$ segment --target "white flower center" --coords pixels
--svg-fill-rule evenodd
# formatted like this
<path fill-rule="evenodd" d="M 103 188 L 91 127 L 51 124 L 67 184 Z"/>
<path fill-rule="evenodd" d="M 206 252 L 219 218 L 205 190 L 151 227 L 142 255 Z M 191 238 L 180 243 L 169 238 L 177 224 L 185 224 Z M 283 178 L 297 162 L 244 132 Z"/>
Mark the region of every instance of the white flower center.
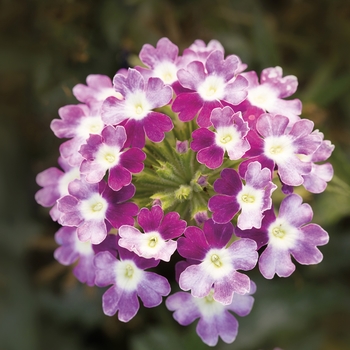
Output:
<path fill-rule="evenodd" d="M 112 147 L 106 144 L 101 144 L 101 145 L 96 153 L 95 158 L 98 163 L 105 169 L 109 169 L 113 167 L 119 163 L 120 157 L 120 153 L 118 148 Z"/>
<path fill-rule="evenodd" d="M 87 220 L 101 220 L 105 218 L 105 214 L 107 210 L 108 206 L 108 202 L 99 194 L 95 192 L 89 199 L 81 201 L 80 208 L 81 213 L 84 219 Z"/>
<path fill-rule="evenodd" d="M 154 70 L 154 76 L 158 77 L 159 78 L 166 84 L 171 84 L 177 80 L 177 69 L 176 65 L 171 62 L 167 61 L 162 62 L 158 63 Z"/>
<path fill-rule="evenodd" d="M 140 236 L 140 244 L 139 249 L 142 254 L 141 256 L 145 258 L 152 258 L 158 254 L 158 252 L 164 249 L 165 243 L 164 239 L 162 238 L 158 232 L 154 231 L 152 232 L 147 232 L 141 235 Z"/>
<path fill-rule="evenodd" d="M 209 294 L 205 297 L 201 298 L 194 298 L 194 301 L 199 309 L 203 317 L 207 319 L 211 319 L 214 316 L 220 314 L 224 311 L 225 307 L 225 305 L 215 301 L 213 298 L 214 290 L 212 289 Z"/>
<path fill-rule="evenodd" d="M 58 186 L 60 194 L 61 198 L 62 197 L 69 194 L 68 189 L 68 187 L 69 183 L 76 179 L 80 179 L 80 172 L 79 167 L 76 167 L 71 169 L 62 176 L 59 180 Z"/>
<path fill-rule="evenodd" d="M 208 273 L 216 279 L 226 276 L 233 271 L 233 267 L 231 261 L 231 257 L 226 248 L 218 249 L 214 248 L 207 252 L 206 256 L 202 263 Z"/>
<path fill-rule="evenodd" d="M 216 144 L 222 148 L 226 150 L 231 147 L 238 141 L 240 137 L 239 134 L 234 126 L 231 126 L 227 127 L 222 127 L 217 129 L 215 139 Z"/>
<path fill-rule="evenodd" d="M 282 163 L 289 160 L 294 154 L 294 148 L 292 144 L 292 141 L 287 135 L 277 136 L 278 137 L 270 136 L 265 139 L 264 153 L 267 157 L 271 159 L 277 163 Z"/>
<path fill-rule="evenodd" d="M 261 207 L 263 198 L 264 192 L 263 190 L 259 190 L 255 188 L 248 185 L 244 185 L 242 189 L 238 194 L 237 197 L 237 201 L 241 207 L 242 208 L 250 209 L 259 208 Z"/>
<path fill-rule="evenodd" d="M 275 102 L 277 98 L 276 92 L 269 87 L 265 85 L 260 85 L 254 88 L 253 88 L 248 91 L 248 99 L 252 105 L 256 106 L 263 109 L 267 111 L 269 111 Z"/>
<path fill-rule="evenodd" d="M 203 100 L 208 101 L 219 100 L 223 99 L 224 95 L 225 87 L 225 82 L 223 78 L 215 75 L 209 75 L 205 80 L 198 88 L 198 92 Z"/>
<path fill-rule="evenodd" d="M 75 247 L 77 251 L 78 251 L 80 255 L 88 256 L 89 255 L 94 255 L 94 251 L 93 250 L 92 245 L 90 242 L 90 241 L 83 242 L 81 241 L 77 238 L 75 243 Z"/>
<path fill-rule="evenodd" d="M 295 227 L 291 226 L 288 222 L 281 218 L 277 218 L 275 222 L 272 223 L 268 229 L 269 243 L 273 245 L 283 249 L 283 248 L 288 249 L 293 247 L 299 234 L 299 230 Z"/>
<path fill-rule="evenodd" d="M 128 95 L 125 101 L 125 109 L 126 117 L 129 118 L 137 120 L 142 120 L 151 110 L 152 109 L 146 97 L 145 92 L 141 91 L 138 91 Z"/>
<path fill-rule="evenodd" d="M 121 288 L 127 291 L 134 291 L 137 287 L 143 276 L 143 270 L 139 269 L 136 265 L 132 260 L 126 260 L 122 261 L 118 261 L 115 268 L 116 276 L 116 284 Z"/>
<path fill-rule="evenodd" d="M 89 137 L 90 134 L 100 134 L 104 127 L 104 124 L 100 116 L 87 116 L 89 117 L 85 117 L 81 118 L 81 120 L 80 124 L 77 129 L 77 133 L 78 135 L 79 136 L 85 140 Z"/>

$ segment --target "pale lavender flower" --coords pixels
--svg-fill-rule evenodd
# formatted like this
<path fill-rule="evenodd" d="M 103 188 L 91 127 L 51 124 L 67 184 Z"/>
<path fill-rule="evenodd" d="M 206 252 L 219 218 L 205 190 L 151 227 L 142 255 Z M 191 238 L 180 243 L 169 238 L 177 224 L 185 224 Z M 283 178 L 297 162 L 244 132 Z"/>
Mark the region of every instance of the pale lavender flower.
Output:
<path fill-rule="evenodd" d="M 96 269 L 96 274 L 95 285 L 102 287 L 113 285 L 103 294 L 102 303 L 103 310 L 106 315 L 112 316 L 118 312 L 118 320 L 125 322 L 130 321 L 136 314 L 139 308 L 139 302 L 138 297 L 141 299 L 145 307 L 149 308 L 157 306 L 162 303 L 162 296 L 167 296 L 170 292 L 170 285 L 166 278 L 153 272 L 144 271 L 144 270 L 158 266 L 159 260 L 151 259 L 144 259 L 125 249 L 119 247 L 118 249 L 120 260 L 116 259 L 116 257 L 109 252 L 101 252 L 96 255 L 94 261 Z"/>
<path fill-rule="evenodd" d="M 186 225 L 186 221 L 180 219 L 180 215 L 176 212 L 169 212 L 165 216 L 160 206 L 156 205 L 150 209 L 142 208 L 138 215 L 138 223 L 145 233 L 142 233 L 136 228 L 130 225 L 124 225 L 119 228 L 119 234 L 120 236 L 119 245 L 129 250 L 134 252 L 138 255 L 145 258 L 152 258 L 169 262 L 171 256 L 175 251 L 177 247 L 177 242 L 172 239 L 181 236 L 185 229 Z"/>
<path fill-rule="evenodd" d="M 96 74 L 92 74 L 87 76 L 86 81 L 86 85 L 82 84 L 78 84 L 73 87 L 73 93 L 77 100 L 95 108 L 99 108 L 104 100 L 108 97 L 113 96 L 121 100 L 123 97 L 120 93 L 115 91 L 112 84 L 110 77 L 104 75 Z"/>
<path fill-rule="evenodd" d="M 268 279 L 272 279 L 276 273 L 279 277 L 288 277 L 294 272 L 295 266 L 291 259 L 291 255 L 299 263 L 305 265 L 316 264 L 322 261 L 323 256 L 317 247 L 327 244 L 329 239 L 327 232 L 317 224 L 309 223 L 312 219 L 313 213 L 310 205 L 302 202 L 302 198 L 296 194 L 292 194 L 284 198 L 280 206 L 278 217 L 275 216 L 272 209 L 265 214 L 261 229 L 242 230 L 236 229 L 236 235 L 242 237 L 254 239 L 257 243 L 258 247 L 267 246 L 261 255 L 259 261 L 259 269 L 263 276 Z"/>
<path fill-rule="evenodd" d="M 249 85 L 247 89 L 248 93 L 247 99 L 243 103 L 243 108 L 246 109 L 251 105 L 260 108 L 262 112 L 266 112 L 283 115 L 288 117 L 291 124 L 293 124 L 300 119 L 299 115 L 301 114 L 302 106 L 300 99 L 287 100 L 283 99 L 290 96 L 296 91 L 298 84 L 297 78 L 295 76 L 291 75 L 283 77 L 282 67 L 276 67 L 267 68 L 262 71 L 259 85 L 258 77 L 255 71 L 243 73 L 242 74 L 248 81 Z"/>
<path fill-rule="evenodd" d="M 96 183 L 101 181 L 109 169 L 108 184 L 113 190 L 118 191 L 124 186 L 129 185 L 132 180 L 132 173 L 139 173 L 144 169 L 143 161 L 146 157 L 145 153 L 137 148 L 133 148 L 126 150 L 122 150 L 127 138 L 125 130 L 123 126 L 107 126 L 102 130 L 101 135 L 91 135 L 84 145 L 80 148 L 80 152 L 85 159 L 80 166 L 80 172 L 84 175 L 87 182 L 92 183 Z"/>
<path fill-rule="evenodd" d="M 133 216 L 137 215 L 138 207 L 135 203 L 127 202 L 135 194 L 135 187 L 131 184 L 118 191 L 112 191 L 103 180 L 99 183 L 91 184 L 83 180 L 75 180 L 69 184 L 69 195 L 63 197 L 58 200 L 58 209 L 62 214 L 60 218 L 60 224 L 67 226 L 72 226 L 77 227 L 78 236 L 81 241 L 91 241 L 92 244 L 99 244 L 106 238 L 108 224 L 116 228 L 124 224 L 128 224 L 132 225 L 134 222 Z"/>
<path fill-rule="evenodd" d="M 303 175 L 310 174 L 312 167 L 312 163 L 300 160 L 300 155 L 312 155 L 322 142 L 320 135 L 311 132 L 314 125 L 312 121 L 306 119 L 300 120 L 294 123 L 292 128 L 288 128 L 289 120 L 286 116 L 278 115 L 262 114 L 259 118 L 256 124 L 256 130 L 263 138 L 262 140 L 255 131 L 251 131 L 247 136 L 251 149 L 244 155 L 251 158 L 241 163 L 239 169 L 240 174 L 244 174 L 249 163 L 256 160 L 273 171 L 276 164 L 279 177 L 283 183 L 289 186 L 300 186 L 304 181 Z"/>
<path fill-rule="evenodd" d="M 83 242 L 79 240 L 76 227 L 62 227 L 55 233 L 55 240 L 60 246 L 55 250 L 54 255 L 55 259 L 63 265 L 70 265 L 78 260 L 73 269 L 73 273 L 80 282 L 85 283 L 90 286 L 93 286 L 95 281 L 95 269 L 93 261 L 96 252 L 103 251 L 109 251 L 113 254 L 115 254 L 117 250 L 117 236 L 109 234 L 103 242 L 98 245 L 94 245 L 89 242 Z"/>
<path fill-rule="evenodd" d="M 47 169 L 41 172 L 37 175 L 36 180 L 37 184 L 43 188 L 37 191 L 35 195 L 35 198 L 38 204 L 42 205 L 44 207 L 52 207 L 50 211 L 50 215 L 53 220 L 56 221 L 59 219 L 60 213 L 57 208 L 57 200 L 62 197 L 69 194 L 68 191 L 68 186 L 70 182 L 76 179 L 79 179 L 80 177 L 79 167 L 71 167 L 63 157 L 59 157 L 58 162 L 63 171 L 57 168 L 53 167 Z"/>
<path fill-rule="evenodd" d="M 164 133 L 169 131 L 174 127 L 170 117 L 162 113 L 153 111 L 153 109 L 165 106 L 172 100 L 172 88 L 164 84 L 161 79 L 151 77 L 146 81 L 139 71 L 129 68 L 127 76 L 120 74 L 116 74 L 113 80 L 115 90 L 123 95 L 125 99 L 121 100 L 114 97 L 110 97 L 106 99 L 102 106 L 102 119 L 106 124 L 115 125 L 125 122 L 123 124 L 126 130 L 128 138 L 125 147 L 134 147 L 143 148 L 145 144 L 145 134 L 152 142 L 161 142 L 164 138 Z"/>
<path fill-rule="evenodd" d="M 219 194 L 214 196 L 209 199 L 208 206 L 209 210 L 213 212 L 213 221 L 220 223 L 225 223 L 230 221 L 240 209 L 242 211 L 238 217 L 237 226 L 242 229 L 248 229 L 253 227 L 260 228 L 264 212 L 272 206 L 272 201 L 271 197 L 272 193 L 277 187 L 271 180 L 271 174 L 270 170 L 266 168 L 262 168 L 260 162 L 253 162 L 248 165 L 244 178 L 245 184 L 242 183 L 242 179 L 234 169 L 226 168 L 221 173 L 221 177 L 214 182 L 214 190 Z"/>
<path fill-rule="evenodd" d="M 218 50 L 214 50 L 207 58 L 205 64 L 198 61 L 194 61 L 188 64 L 186 68 L 178 70 L 178 79 L 181 85 L 189 91 L 178 94 L 172 105 L 173 112 L 178 112 L 179 119 L 182 121 L 190 121 L 198 114 L 197 122 L 200 127 L 208 127 L 211 125 L 210 118 L 211 111 L 215 108 L 222 107 L 221 101 L 236 105 L 243 101 L 248 93 L 245 90 L 247 83 L 246 79 L 240 75 L 236 75 L 238 70 L 239 62 L 236 56 L 231 55 L 224 59 L 224 53 Z"/>
<path fill-rule="evenodd" d="M 331 155 L 333 151 L 335 146 L 331 144 L 331 142 L 327 140 L 323 140 L 324 134 L 316 130 L 312 133 L 315 134 L 320 135 L 323 141 L 313 154 L 307 156 L 301 157 L 301 161 L 311 161 L 312 165 L 312 168 L 310 173 L 306 175 L 303 175 L 304 180 L 303 184 L 304 188 L 312 193 L 319 193 L 323 192 L 326 188 L 328 183 L 333 177 L 334 171 L 331 163 L 315 164 L 317 162 L 322 162 L 328 159 Z"/>
<path fill-rule="evenodd" d="M 136 68 L 142 73 L 145 78 L 154 77 L 160 78 L 164 83 L 170 85 L 174 84 L 177 80 L 177 72 L 181 65 L 181 59 L 178 55 L 178 47 L 174 44 L 167 38 L 163 37 L 157 43 L 156 47 L 151 46 L 153 45 L 147 44 L 143 45 L 141 50 L 139 56 L 141 60 L 149 69 L 145 69 L 141 67 Z"/>
<path fill-rule="evenodd" d="M 199 318 L 196 328 L 197 333 L 204 343 L 210 346 L 214 346 L 217 344 L 219 337 L 226 343 L 232 343 L 236 338 L 238 331 L 238 322 L 231 312 L 233 312 L 242 317 L 249 314 L 254 302 L 254 298 L 250 295 L 255 293 L 256 288 L 255 284 L 251 280 L 250 292 L 244 295 L 234 294 L 231 303 L 227 305 L 217 302 L 213 297 L 214 290 L 212 288 L 207 296 L 199 298 L 193 297 L 190 293 L 182 292 L 178 292 L 169 296 L 166 300 L 166 305 L 169 310 L 174 312 L 173 317 L 180 325 L 187 326 Z"/>
<path fill-rule="evenodd" d="M 84 159 L 78 151 L 83 143 L 84 144 L 91 134 L 100 134 L 104 127 L 99 110 L 92 108 L 91 109 L 86 105 L 81 104 L 79 105 L 68 105 L 60 108 L 58 112 L 61 118 L 62 119 L 54 119 L 51 123 L 51 129 L 58 138 L 69 138 L 71 139 L 61 144 L 60 149 L 61 156 L 66 159 L 71 166 L 79 166 Z"/>
<path fill-rule="evenodd" d="M 229 159 L 234 160 L 240 159 L 250 148 L 249 142 L 245 138 L 249 130 L 248 123 L 244 122 L 241 115 L 241 112 L 236 113 L 229 107 L 227 106 L 223 108 L 215 108 L 211 113 L 210 120 L 216 131 L 212 131 L 206 128 L 199 128 L 192 133 L 193 140 L 190 145 L 192 150 L 197 151 L 197 159 L 199 163 L 204 164 L 211 169 L 219 168 L 222 165 L 225 152 L 228 153 Z"/>
<path fill-rule="evenodd" d="M 207 296 L 213 287 L 213 299 L 228 306 L 232 301 L 234 293 L 243 294 L 249 293 L 250 288 L 250 280 L 248 276 L 236 271 L 241 270 L 246 271 L 252 269 L 256 264 L 258 258 L 258 254 L 256 250 L 256 244 L 253 240 L 247 239 L 242 239 L 234 242 L 227 247 L 227 245 L 233 234 L 233 227 L 231 223 L 223 224 L 216 224 L 210 219 L 204 223 L 203 230 L 194 226 L 187 227 L 184 233 L 184 237 L 178 238 L 178 250 L 179 254 L 187 259 L 198 260 L 198 264 L 188 266 L 181 274 L 179 280 L 179 285 L 182 290 L 186 291 L 191 290 L 192 295 L 199 298 Z"/>

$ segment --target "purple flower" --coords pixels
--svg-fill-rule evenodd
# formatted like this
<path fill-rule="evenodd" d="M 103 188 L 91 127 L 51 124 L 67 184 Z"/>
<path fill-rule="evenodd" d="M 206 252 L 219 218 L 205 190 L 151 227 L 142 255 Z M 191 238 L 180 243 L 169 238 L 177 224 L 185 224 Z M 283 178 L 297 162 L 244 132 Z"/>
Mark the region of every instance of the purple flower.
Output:
<path fill-rule="evenodd" d="M 141 299 L 145 307 L 149 308 L 157 306 L 162 303 L 162 296 L 167 296 L 170 292 L 170 286 L 166 278 L 155 273 L 144 271 L 146 269 L 158 266 L 159 261 L 152 259 L 144 259 L 125 249 L 118 248 L 120 259 L 119 260 L 109 252 L 101 252 L 96 255 L 94 261 L 96 269 L 96 277 L 95 282 L 97 286 L 103 287 L 113 285 L 104 294 L 102 300 L 102 305 L 104 313 L 109 316 L 113 316 L 117 311 L 119 321 L 127 322 L 135 316 L 139 308 L 138 296 Z"/>
<path fill-rule="evenodd" d="M 140 52 L 139 56 L 141 60 L 149 69 L 146 69 L 141 67 L 137 67 L 144 77 L 155 77 L 159 78 L 166 84 L 173 85 L 177 80 L 177 72 L 180 67 L 182 67 L 181 62 L 181 57 L 178 57 L 178 47 L 174 44 L 166 37 L 160 39 L 157 43 L 156 48 L 149 44 L 144 44 Z"/>
<path fill-rule="evenodd" d="M 60 213 L 57 208 L 57 200 L 62 197 L 68 194 L 68 186 L 70 182 L 76 179 L 79 179 L 80 177 L 79 167 L 71 167 L 63 157 L 59 157 L 58 162 L 63 170 L 53 167 L 47 169 L 43 171 L 37 175 L 36 180 L 37 184 L 42 187 L 44 187 L 36 192 L 35 197 L 37 203 L 45 207 L 52 207 L 50 211 L 51 218 L 55 221 L 59 220 Z"/>
<path fill-rule="evenodd" d="M 124 122 L 123 124 L 126 130 L 128 138 L 125 147 L 134 147 L 143 148 L 145 144 L 145 133 L 152 142 L 161 142 L 164 138 L 164 133 L 169 131 L 174 127 L 170 117 L 162 113 L 153 111 L 153 109 L 165 106 L 172 100 L 172 88 L 167 85 L 165 86 L 161 79 L 151 77 L 146 82 L 141 73 L 134 69 L 129 69 L 127 76 L 120 74 L 116 74 L 113 81 L 115 90 L 123 95 L 125 99 L 121 100 L 114 97 L 110 97 L 106 99 L 102 106 L 102 119 L 106 124 L 115 125 Z"/>
<path fill-rule="evenodd" d="M 83 159 L 80 153 L 78 152 L 82 144 L 89 138 L 90 134 L 100 134 L 104 127 L 104 124 L 98 110 L 94 109 L 90 109 L 87 105 L 68 105 L 60 108 L 58 112 L 61 118 L 62 119 L 54 119 L 51 123 L 51 129 L 58 138 L 72 138 L 64 143 L 60 146 L 60 152 L 63 158 L 67 159 L 68 163 L 72 166 L 80 166 Z"/>
<path fill-rule="evenodd" d="M 119 234 L 120 236 L 119 245 L 129 250 L 134 252 L 141 257 L 158 259 L 166 261 L 170 261 L 170 257 L 175 251 L 177 247 L 177 242 L 172 239 L 181 236 L 185 229 L 186 225 L 186 221 L 180 219 L 180 215 L 175 212 L 168 212 L 165 216 L 160 206 L 156 205 L 150 209 L 142 208 L 138 215 L 138 223 L 145 233 L 142 233 L 134 227 L 129 225 L 124 225 L 119 228 Z"/>
<path fill-rule="evenodd" d="M 225 223 L 230 221 L 240 209 L 242 213 L 239 215 L 237 224 L 239 228 L 244 229 L 255 227 L 260 229 L 264 211 L 272 207 L 271 193 L 278 187 L 271 182 L 271 174 L 270 170 L 266 168 L 262 168 L 259 162 L 251 162 L 248 166 L 245 176 L 245 185 L 243 185 L 241 178 L 235 170 L 227 168 L 221 172 L 221 178 L 214 181 L 214 189 L 218 194 L 210 198 L 208 204 L 209 210 L 213 212 L 213 220 L 218 223 Z"/>
<path fill-rule="evenodd" d="M 191 143 L 191 150 L 198 151 L 197 156 L 198 162 L 207 166 L 208 168 L 213 169 L 220 167 L 222 165 L 225 152 L 226 150 L 231 160 L 236 160 L 241 158 L 250 147 L 249 143 L 245 138 L 249 130 L 247 123 L 243 121 L 240 112 L 236 113 L 229 106 L 222 108 L 214 108 L 209 119 L 217 131 L 214 132 L 206 128 L 202 128 L 195 130 L 192 134 L 193 140 Z"/>
<path fill-rule="evenodd" d="M 87 85 L 81 84 L 77 84 L 73 89 L 73 94 L 79 101 L 84 103 L 92 107 L 99 108 L 104 100 L 108 97 L 113 96 L 119 99 L 124 98 L 121 94 L 115 91 L 112 85 L 111 79 L 107 76 L 98 74 L 92 74 L 87 76 L 86 81 Z"/>
<path fill-rule="evenodd" d="M 196 61 L 189 63 L 186 69 L 180 69 L 178 72 L 178 78 L 181 85 L 191 91 L 180 93 L 176 98 L 172 106 L 173 111 L 179 113 L 179 119 L 182 121 L 190 121 L 198 114 L 197 122 L 200 127 L 208 127 L 211 125 L 210 118 L 211 111 L 215 108 L 222 107 L 221 101 L 236 105 L 243 101 L 247 94 L 245 90 L 248 82 L 240 75 L 236 75 L 239 63 L 237 56 L 232 55 L 224 59 L 223 52 L 216 50 L 209 55 L 204 65 L 202 62 Z"/>
<path fill-rule="evenodd" d="M 255 292 L 256 288 L 255 284 L 251 281 L 250 293 L 243 295 L 234 294 L 231 303 L 227 305 L 222 304 L 214 300 L 213 295 L 213 288 L 206 297 L 198 298 L 193 297 L 190 293 L 182 292 L 178 292 L 170 296 L 166 300 L 166 305 L 169 310 L 174 312 L 173 317 L 181 325 L 186 326 L 190 324 L 194 321 L 199 318 L 199 321 L 196 328 L 197 333 L 204 343 L 210 346 L 216 346 L 219 336 L 225 343 L 232 343 L 236 338 L 238 330 L 238 323 L 236 319 L 230 312 L 234 312 L 240 316 L 245 316 L 249 314 L 254 302 L 254 298 L 250 295 Z"/>
<path fill-rule="evenodd" d="M 90 184 L 83 180 L 75 180 L 69 184 L 69 191 L 70 195 L 65 196 L 58 200 L 58 209 L 62 214 L 60 218 L 60 223 L 65 226 L 72 226 L 77 227 L 78 236 L 81 241 L 91 241 L 92 244 L 99 244 L 107 237 L 107 223 L 118 229 L 122 224 L 128 224 L 132 225 L 134 222 L 133 216 L 137 215 L 138 209 L 137 205 L 126 201 L 133 197 L 136 188 L 131 184 L 122 188 L 120 191 L 114 191 L 110 189 L 104 181 L 94 184 Z"/>
<path fill-rule="evenodd" d="M 87 144 L 82 145 L 80 152 L 85 159 L 82 163 L 80 169 L 81 173 L 86 175 L 86 181 L 90 183 L 95 183 L 101 181 L 109 169 L 108 184 L 113 190 L 118 191 L 124 186 L 129 185 L 132 179 L 131 173 L 140 173 L 143 169 L 143 161 L 146 157 L 145 153 L 137 148 L 132 148 L 122 152 L 127 136 L 124 127 L 120 126 L 107 126 L 102 131 L 101 135 L 90 135 Z"/>
<path fill-rule="evenodd" d="M 245 294 L 249 292 L 250 288 L 250 278 L 247 276 L 236 271 L 239 270 L 249 270 L 255 267 L 258 258 L 258 254 L 256 250 L 256 244 L 253 240 L 247 239 L 242 239 L 234 242 L 227 247 L 233 233 L 233 225 L 229 223 L 223 225 L 215 223 L 210 219 L 204 223 L 203 230 L 197 227 L 191 226 L 186 228 L 184 235 L 186 237 L 180 237 L 178 241 L 178 250 L 179 254 L 187 259 L 198 260 L 198 264 L 191 265 L 184 270 L 180 275 L 179 284 L 181 289 L 186 291 L 191 290 L 192 295 L 199 298 L 207 296 L 213 287 L 213 300 L 227 305 L 231 304 L 234 293 Z"/>
<path fill-rule="evenodd" d="M 296 91 L 298 84 L 297 78 L 291 75 L 283 77 L 282 67 L 278 67 L 271 68 L 267 68 L 262 71 L 259 85 L 258 77 L 255 71 L 243 73 L 241 74 L 249 81 L 247 100 L 242 103 L 245 109 L 251 105 L 260 108 L 262 113 L 263 111 L 275 114 L 287 116 L 292 124 L 300 119 L 299 115 L 301 114 L 302 105 L 300 99 L 288 100 L 283 99 L 290 96 Z"/>
<path fill-rule="evenodd" d="M 70 265 L 78 260 L 78 262 L 73 269 L 73 273 L 81 283 L 85 283 L 90 286 L 94 286 L 95 276 L 95 268 L 93 262 L 95 251 L 109 251 L 112 253 L 116 252 L 116 235 L 107 235 L 107 238 L 100 244 L 96 246 L 88 242 L 83 242 L 79 240 L 76 227 L 62 227 L 55 233 L 55 240 L 60 246 L 54 251 L 54 256 L 57 261 L 64 265 Z"/>
<path fill-rule="evenodd" d="M 253 130 L 248 135 L 248 139 L 252 148 L 244 155 L 251 158 L 241 163 L 239 170 L 240 174 L 245 173 L 247 165 L 251 162 L 256 160 L 273 171 L 275 163 L 277 165 L 278 175 L 283 183 L 290 186 L 299 186 L 304 182 L 303 175 L 310 174 L 312 166 L 311 162 L 301 161 L 300 155 L 312 155 L 322 142 L 320 135 L 312 133 L 313 125 L 312 121 L 305 119 L 295 122 L 292 128 L 288 128 L 289 120 L 286 116 L 263 114 L 259 118 L 256 124 L 256 129 L 263 138 L 262 140 Z"/>
<path fill-rule="evenodd" d="M 236 229 L 236 235 L 253 239 L 258 243 L 258 248 L 267 244 L 266 248 L 261 255 L 259 261 L 259 269 L 263 276 L 268 279 L 272 279 L 276 273 L 279 277 L 288 277 L 294 272 L 295 266 L 291 260 L 291 254 L 298 263 L 306 265 L 316 264 L 322 261 L 323 256 L 317 247 L 328 243 L 329 238 L 327 232 L 318 225 L 310 222 L 313 214 L 310 206 L 304 202 L 302 205 L 302 198 L 296 194 L 291 194 L 283 199 L 277 219 L 274 214 L 273 209 L 269 210 L 265 216 L 261 229 L 242 230 Z"/>

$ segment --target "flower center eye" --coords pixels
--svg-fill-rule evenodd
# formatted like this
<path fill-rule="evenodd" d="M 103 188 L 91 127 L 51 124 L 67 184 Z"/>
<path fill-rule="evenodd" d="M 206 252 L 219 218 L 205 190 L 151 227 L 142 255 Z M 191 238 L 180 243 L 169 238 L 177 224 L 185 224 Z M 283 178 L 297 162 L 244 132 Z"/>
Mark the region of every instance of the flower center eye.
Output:
<path fill-rule="evenodd" d="M 232 136 L 230 135 L 224 135 L 224 136 L 220 138 L 220 142 L 224 144 L 225 144 L 231 141 L 232 140 Z"/>
<path fill-rule="evenodd" d="M 149 243 L 148 242 L 149 247 L 153 248 L 157 245 L 158 239 L 156 236 L 154 236 L 150 238 Z"/>
<path fill-rule="evenodd" d="M 205 301 L 208 303 L 213 303 L 214 301 L 214 300 L 213 296 L 214 292 L 212 289 L 209 294 L 205 297 Z"/>
<path fill-rule="evenodd" d="M 251 195 L 247 194 L 243 194 L 241 198 L 243 202 L 248 203 L 254 203 L 255 201 L 255 197 Z"/>
<path fill-rule="evenodd" d="M 110 163 L 113 163 L 115 160 L 115 156 L 111 154 L 106 154 L 105 156 L 105 160 Z"/>
<path fill-rule="evenodd" d="M 129 263 L 127 266 L 126 264 L 125 271 L 125 277 L 129 278 L 133 278 L 132 277 L 134 273 L 134 270 L 132 266 Z"/>
<path fill-rule="evenodd" d="M 211 86 L 210 87 L 207 91 L 207 96 L 212 96 L 216 93 L 217 89 L 215 87 Z"/>
<path fill-rule="evenodd" d="M 261 104 L 265 103 L 268 99 L 268 98 L 267 94 L 260 94 L 255 97 L 255 102 Z"/>
<path fill-rule="evenodd" d="M 217 267 L 221 267 L 223 265 L 221 259 L 220 261 L 220 257 L 216 254 L 213 254 L 211 257 L 211 262 Z"/>
<path fill-rule="evenodd" d="M 281 228 L 283 227 L 279 226 L 278 227 L 274 227 L 272 230 L 272 234 L 276 237 L 278 238 L 282 238 L 286 235 L 286 231 Z"/>
<path fill-rule="evenodd" d="M 100 202 L 97 203 L 93 205 L 92 206 L 92 211 L 95 212 L 101 211 L 103 207 L 103 204 Z"/>
<path fill-rule="evenodd" d="M 170 72 L 166 72 L 163 76 L 163 81 L 166 82 L 171 82 L 173 79 L 173 77 L 171 73 Z"/>
<path fill-rule="evenodd" d="M 272 146 L 270 149 L 270 153 L 273 154 L 280 154 L 283 150 L 284 149 L 280 146 Z"/>
<path fill-rule="evenodd" d="M 143 110 L 142 105 L 139 104 L 135 106 L 135 110 L 137 114 L 142 114 L 143 112 Z"/>

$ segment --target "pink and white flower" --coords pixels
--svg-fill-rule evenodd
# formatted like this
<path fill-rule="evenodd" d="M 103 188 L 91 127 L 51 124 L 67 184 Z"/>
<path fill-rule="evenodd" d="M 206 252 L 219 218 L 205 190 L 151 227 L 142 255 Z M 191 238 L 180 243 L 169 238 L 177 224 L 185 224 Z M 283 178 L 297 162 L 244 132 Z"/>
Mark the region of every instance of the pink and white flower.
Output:
<path fill-rule="evenodd" d="M 172 89 L 169 85 L 165 85 L 161 79 L 152 77 L 146 81 L 139 71 L 129 68 L 127 76 L 120 74 L 116 74 L 113 80 L 115 90 L 123 95 L 125 99 L 121 100 L 114 97 L 110 97 L 106 99 L 102 106 L 102 120 L 108 125 L 117 125 L 123 122 L 128 137 L 126 142 L 125 147 L 134 147 L 143 148 L 145 144 L 145 134 L 152 142 L 161 142 L 164 138 L 164 133 L 169 131 L 174 127 L 170 117 L 160 112 L 153 111 L 153 109 L 162 107 L 168 104 L 172 98 Z"/>
<path fill-rule="evenodd" d="M 244 122 L 240 112 L 234 113 L 231 107 L 227 106 L 223 108 L 215 108 L 211 113 L 210 120 L 216 130 L 214 132 L 206 128 L 199 128 L 192 133 L 193 140 L 190 145 L 192 150 L 197 151 L 197 159 L 199 163 L 205 164 L 208 168 L 213 169 L 220 167 L 222 165 L 225 152 L 228 153 L 229 159 L 234 160 L 240 159 L 250 148 L 249 142 L 245 138 L 249 130 L 248 123 Z"/>
<path fill-rule="evenodd" d="M 84 145 L 79 149 L 84 159 L 80 167 L 81 174 L 85 175 L 86 181 L 90 183 L 96 183 L 101 181 L 108 170 L 109 171 L 108 180 L 108 184 L 113 190 L 118 191 L 124 186 L 129 185 L 132 180 L 132 173 L 138 173 L 142 171 L 144 167 L 143 162 L 146 157 L 145 153 L 137 148 L 133 148 L 122 151 L 127 138 L 125 130 L 123 126 L 107 126 L 102 130 L 101 135 L 91 135 Z"/>
<path fill-rule="evenodd" d="M 135 253 L 140 256 L 148 259 L 152 258 L 169 262 L 171 256 L 175 251 L 177 247 L 177 242 L 172 239 L 181 236 L 185 229 L 186 225 L 186 221 L 180 219 L 180 215 L 176 212 L 168 212 L 165 216 L 160 206 L 156 205 L 150 209 L 142 208 L 138 215 L 138 223 L 144 231 L 144 234 L 134 227 L 129 225 L 124 225 L 119 228 L 119 234 L 120 236 L 119 245 Z"/>

